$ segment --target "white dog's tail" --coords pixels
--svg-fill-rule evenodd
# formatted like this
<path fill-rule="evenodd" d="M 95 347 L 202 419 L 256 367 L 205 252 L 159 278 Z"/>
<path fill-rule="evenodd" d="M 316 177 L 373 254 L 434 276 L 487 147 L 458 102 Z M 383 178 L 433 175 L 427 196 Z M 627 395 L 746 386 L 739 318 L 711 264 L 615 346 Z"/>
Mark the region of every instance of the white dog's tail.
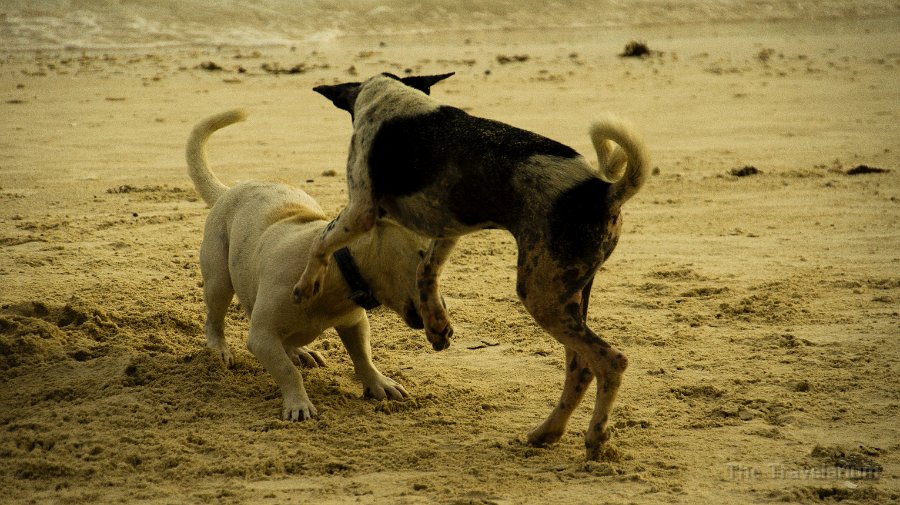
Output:
<path fill-rule="evenodd" d="M 607 195 L 607 204 L 611 207 L 618 207 L 637 193 L 647 178 L 649 159 L 643 141 L 628 123 L 612 115 L 592 124 L 589 133 L 597 153 L 600 176 L 612 184 Z"/>
<path fill-rule="evenodd" d="M 224 127 L 244 120 L 247 116 L 243 110 L 236 109 L 209 117 L 195 126 L 190 135 L 187 143 L 186 154 L 189 175 L 202 199 L 211 207 L 223 193 L 228 190 L 227 186 L 221 182 L 209 168 L 206 155 L 206 144 L 212 133 Z"/>

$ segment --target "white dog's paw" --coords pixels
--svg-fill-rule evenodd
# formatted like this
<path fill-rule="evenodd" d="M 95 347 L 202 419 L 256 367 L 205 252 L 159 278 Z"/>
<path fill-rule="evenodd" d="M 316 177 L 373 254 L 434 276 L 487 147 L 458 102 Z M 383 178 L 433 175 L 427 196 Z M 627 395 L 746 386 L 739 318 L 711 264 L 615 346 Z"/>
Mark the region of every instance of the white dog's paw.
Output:
<path fill-rule="evenodd" d="M 401 400 L 410 397 L 402 385 L 391 379 L 379 374 L 368 380 L 363 381 L 364 393 L 364 397 L 379 400 L 389 399 L 390 400 Z"/>
<path fill-rule="evenodd" d="M 232 353 L 227 345 L 223 344 L 221 345 L 210 345 L 209 347 L 212 353 L 220 359 L 227 368 L 232 368 L 234 365 L 234 358 Z"/>
<path fill-rule="evenodd" d="M 285 401 L 282 413 L 282 419 L 289 421 L 302 422 L 314 418 L 318 416 L 317 410 L 311 402 L 308 399 L 291 402 Z"/>
<path fill-rule="evenodd" d="M 285 348 L 286 352 L 291 360 L 296 366 L 312 368 L 321 367 L 327 367 L 327 363 L 322 354 L 317 351 L 311 350 L 303 346 L 304 347 L 290 348 Z"/>

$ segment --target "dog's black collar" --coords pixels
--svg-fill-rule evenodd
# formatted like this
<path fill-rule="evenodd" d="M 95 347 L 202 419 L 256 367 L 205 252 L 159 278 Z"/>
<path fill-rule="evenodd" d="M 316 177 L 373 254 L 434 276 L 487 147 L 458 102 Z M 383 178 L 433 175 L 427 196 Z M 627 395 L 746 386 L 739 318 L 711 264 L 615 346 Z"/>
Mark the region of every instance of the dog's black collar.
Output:
<path fill-rule="evenodd" d="M 349 298 L 361 307 L 367 310 L 373 309 L 381 305 L 371 292 L 371 288 L 363 278 L 348 248 L 344 247 L 334 252 L 333 256 L 341 272 L 351 291 Z"/>

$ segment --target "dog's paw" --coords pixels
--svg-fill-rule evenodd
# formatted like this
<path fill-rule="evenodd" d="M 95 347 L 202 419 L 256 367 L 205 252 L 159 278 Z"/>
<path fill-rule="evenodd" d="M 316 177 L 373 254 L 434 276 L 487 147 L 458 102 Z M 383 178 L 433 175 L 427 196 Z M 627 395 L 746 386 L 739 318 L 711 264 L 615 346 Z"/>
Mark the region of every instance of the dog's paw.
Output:
<path fill-rule="evenodd" d="M 426 327 L 426 336 L 435 351 L 442 351 L 450 346 L 450 340 L 454 332 L 452 325 L 445 321 L 445 325 L 437 330 L 430 326 Z"/>
<path fill-rule="evenodd" d="M 608 458 L 608 452 L 606 443 L 610 437 L 609 429 L 602 429 L 598 431 L 592 429 L 587 435 L 585 440 L 586 456 L 586 460 L 596 461 Z"/>
<path fill-rule="evenodd" d="M 614 462 L 621 461 L 623 455 L 621 451 L 612 444 L 605 443 L 601 443 L 597 445 L 586 445 L 586 460 L 591 461 L 601 461 Z"/>
<path fill-rule="evenodd" d="M 318 417 L 317 409 L 315 407 L 308 399 L 289 403 L 286 400 L 282 412 L 282 419 L 289 421 L 301 422 Z"/>
<path fill-rule="evenodd" d="M 222 362 L 226 368 L 232 368 L 234 365 L 234 358 L 232 353 L 227 345 L 216 346 L 210 345 L 209 348 L 213 355 L 219 358 Z"/>
<path fill-rule="evenodd" d="M 326 269 L 322 268 L 315 273 L 310 273 L 308 270 L 304 272 L 300 280 L 296 283 L 292 292 L 292 299 L 295 304 L 299 304 L 306 300 L 313 298 L 320 294 L 323 288 Z"/>
<path fill-rule="evenodd" d="M 534 447 L 545 447 L 559 441 L 563 434 L 562 430 L 549 430 L 543 425 L 537 427 L 527 434 L 527 440 L 528 444 Z"/>
<path fill-rule="evenodd" d="M 441 305 L 427 310 L 423 310 L 423 320 L 427 339 L 431 343 L 434 350 L 439 351 L 443 350 L 449 347 L 451 338 L 454 332 L 453 328 L 449 320 L 449 317 L 443 304 L 443 298 Z"/>
<path fill-rule="evenodd" d="M 409 395 L 402 385 L 389 378 L 379 374 L 371 379 L 364 382 L 364 397 L 379 400 L 389 399 L 390 400 L 402 400 L 408 398 Z"/>
<path fill-rule="evenodd" d="M 310 368 L 323 367 L 327 367 L 327 363 L 322 354 L 317 351 L 311 350 L 305 347 L 287 348 L 285 350 L 293 363 L 297 366 Z"/>

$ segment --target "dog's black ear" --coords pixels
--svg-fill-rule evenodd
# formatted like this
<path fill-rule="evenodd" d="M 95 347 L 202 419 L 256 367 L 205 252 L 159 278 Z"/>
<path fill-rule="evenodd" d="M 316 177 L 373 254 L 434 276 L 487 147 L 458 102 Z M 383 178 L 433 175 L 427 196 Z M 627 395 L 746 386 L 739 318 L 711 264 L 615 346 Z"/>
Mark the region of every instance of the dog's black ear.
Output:
<path fill-rule="evenodd" d="M 313 88 L 313 90 L 329 99 L 337 107 L 348 112 L 353 116 L 355 101 L 362 83 L 356 82 L 345 83 L 334 85 L 321 85 Z"/>
<path fill-rule="evenodd" d="M 423 92 L 427 95 L 430 95 L 430 88 L 435 84 L 455 74 L 455 72 L 451 72 L 449 73 L 436 75 L 422 76 L 412 76 L 401 78 L 400 81 L 407 85 Z"/>

